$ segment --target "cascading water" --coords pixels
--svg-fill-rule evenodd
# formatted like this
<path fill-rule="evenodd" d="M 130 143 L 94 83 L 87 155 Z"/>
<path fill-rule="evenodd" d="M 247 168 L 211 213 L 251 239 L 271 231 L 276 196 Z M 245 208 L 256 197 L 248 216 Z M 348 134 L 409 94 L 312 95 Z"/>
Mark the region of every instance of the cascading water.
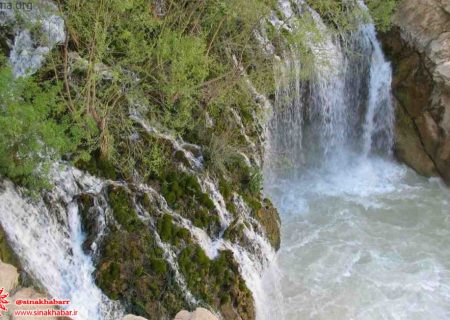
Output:
<path fill-rule="evenodd" d="M 308 12 L 312 15 L 318 26 L 318 30 L 324 34 L 320 43 L 311 43 L 311 49 L 315 56 L 315 67 L 309 81 L 303 81 L 300 76 L 301 62 L 295 48 L 290 48 L 284 59 L 278 62 L 276 70 L 277 86 L 275 101 L 275 112 L 269 126 L 269 155 L 267 162 L 270 168 L 269 172 L 288 166 L 300 168 L 305 167 L 330 165 L 335 166 L 349 160 L 349 155 L 368 155 L 374 152 L 388 154 L 392 148 L 393 138 L 393 109 L 390 94 L 391 72 L 390 64 L 385 60 L 372 24 L 364 24 L 355 32 L 346 36 L 344 49 L 340 39 L 327 34 L 327 30 L 317 14 L 310 8 Z M 283 1 L 282 6 L 285 12 L 285 18 L 289 19 L 293 11 L 289 2 Z M 299 0 L 298 6 L 302 7 L 306 5 Z"/>
<path fill-rule="evenodd" d="M 84 241 L 76 197 L 81 191 L 96 194 L 100 193 L 102 186 L 102 182 L 89 176 L 84 176 L 80 171 L 68 168 L 54 171 L 54 178 L 57 185 L 54 192 L 48 195 L 49 199 L 42 199 L 36 202 L 27 201 L 15 188 L 12 183 L 6 181 L 2 183 L 0 191 L 0 219 L 14 249 L 18 255 L 24 267 L 48 292 L 53 297 L 71 299 L 69 309 L 78 311 L 77 319 L 119 319 L 123 313 L 119 304 L 111 301 L 96 286 L 92 275 L 94 271 L 92 259 L 82 251 L 82 245 Z M 47 206 L 45 201 L 49 201 L 51 205 Z"/>
<path fill-rule="evenodd" d="M 265 165 L 265 193 L 270 196 L 282 217 L 282 246 L 277 257 L 281 271 L 281 286 L 285 320 L 304 319 L 448 319 L 450 315 L 450 250 L 447 244 L 450 235 L 449 202 L 449 190 L 438 180 L 422 178 L 392 159 L 394 110 L 390 92 L 391 76 L 390 64 L 385 60 L 373 26 L 370 22 L 342 39 L 332 39 L 324 36 L 329 56 L 335 57 L 330 64 L 324 65 L 317 61 L 311 80 L 305 81 L 292 75 L 298 74 L 297 66 L 301 66 L 301 61 L 295 62 L 295 55 L 287 54 L 279 64 L 274 114 L 268 129 L 268 150 Z M 292 3 L 285 2 L 284 8 Z"/>

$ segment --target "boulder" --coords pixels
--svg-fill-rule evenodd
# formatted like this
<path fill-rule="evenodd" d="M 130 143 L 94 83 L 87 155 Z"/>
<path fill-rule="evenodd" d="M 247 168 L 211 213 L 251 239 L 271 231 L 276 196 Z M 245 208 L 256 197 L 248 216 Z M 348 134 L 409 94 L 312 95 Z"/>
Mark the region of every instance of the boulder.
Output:
<path fill-rule="evenodd" d="M 191 318 L 191 313 L 189 311 L 183 310 L 178 313 L 177 314 L 174 319 L 175 320 L 190 320 Z"/>
<path fill-rule="evenodd" d="M 208 310 L 203 308 L 197 308 L 192 314 L 190 320 L 218 320 L 217 317 Z"/>
<path fill-rule="evenodd" d="M 147 320 L 146 318 L 142 317 L 129 314 L 127 315 L 126 315 L 121 319 L 124 320 Z"/>
<path fill-rule="evenodd" d="M 194 312 L 189 312 L 185 310 L 180 311 L 175 317 L 174 320 L 218 320 L 218 318 L 212 313 L 208 310 L 204 308 L 197 308 Z"/>
<path fill-rule="evenodd" d="M 0 288 L 4 288 L 7 293 L 11 292 L 11 291 L 17 287 L 19 279 L 19 274 L 17 270 L 14 266 L 4 263 L 0 260 Z"/>

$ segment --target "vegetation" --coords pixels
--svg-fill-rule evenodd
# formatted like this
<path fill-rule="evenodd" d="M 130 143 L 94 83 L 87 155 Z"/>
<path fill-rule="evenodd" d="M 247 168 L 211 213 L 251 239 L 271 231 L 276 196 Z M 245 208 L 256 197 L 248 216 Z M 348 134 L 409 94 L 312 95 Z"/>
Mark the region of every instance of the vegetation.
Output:
<path fill-rule="evenodd" d="M 228 251 L 222 251 L 216 259 L 212 261 L 208 258 L 202 249 L 197 245 L 191 245 L 182 250 L 178 258 L 180 269 L 184 276 L 191 291 L 209 305 L 214 306 L 224 314 L 228 314 L 231 319 L 231 316 L 235 312 L 245 319 L 254 319 L 255 315 L 255 311 L 253 306 L 251 293 L 240 275 L 238 267 L 234 261 L 232 252 Z"/>
<path fill-rule="evenodd" d="M 34 77 L 15 79 L 5 58 L 0 57 L 0 111 L 0 171 L 0 175 L 7 176 L 19 183 L 32 188 L 45 186 L 46 182 L 44 178 L 52 162 L 61 158 L 63 154 L 71 153 L 76 157 L 74 153 L 81 141 L 83 135 L 75 128 L 71 127 L 73 121 L 64 114 L 65 106 L 59 94 L 60 87 L 49 82 L 39 82 Z"/>
<path fill-rule="evenodd" d="M 382 31 L 386 31 L 391 28 L 392 24 L 392 17 L 398 4 L 400 0 L 367 0 L 366 3 L 369 9 L 372 18 L 378 30 Z"/>
<path fill-rule="evenodd" d="M 261 56 L 251 33 L 269 11 L 269 1 L 254 0 L 243 3 L 239 1 L 211 1 L 198 3 L 190 1 L 166 1 L 164 8 L 159 8 L 158 3 L 141 0 L 117 1 L 91 1 L 68 0 L 64 2 L 61 8 L 65 14 L 70 37 L 61 57 L 55 57 L 54 62 L 63 61 L 60 78 L 66 82 L 63 94 L 68 106 L 96 123 L 99 131 L 95 145 L 100 151 L 102 157 L 106 157 L 121 171 L 129 174 L 130 169 L 145 162 L 146 170 L 161 171 L 161 160 L 165 152 L 152 147 L 153 161 L 146 161 L 141 155 L 145 151 L 122 139 L 134 131 L 132 121 L 124 117 L 131 108 L 140 108 L 143 116 L 156 127 L 188 139 L 203 130 L 205 113 L 215 116 L 215 111 L 226 98 L 242 91 L 241 77 L 231 58 L 235 56 L 246 67 L 257 62 L 256 57 Z M 67 55 L 68 51 L 76 51 L 78 55 L 75 62 L 76 73 L 68 74 L 67 64 L 73 63 Z M 103 76 L 95 71 L 107 68 Z M 270 69 L 263 66 L 263 59 L 260 63 L 261 70 Z M 250 56 L 252 61 L 243 61 Z M 235 101 L 238 107 L 241 101 Z"/>
<path fill-rule="evenodd" d="M 163 256 L 164 252 L 159 247 L 151 231 L 143 224 L 138 224 L 132 232 L 112 227 L 106 236 L 100 249 L 101 257 L 97 267 L 96 276 L 97 285 L 112 299 L 120 299 L 131 313 L 142 315 L 149 319 L 160 319 L 166 315 L 174 316 L 179 310 L 188 307 L 185 302 L 181 291 L 174 279 L 172 272 Z"/>
<path fill-rule="evenodd" d="M 132 142 L 128 139 L 136 130 L 136 125 L 127 115 L 136 108 L 155 127 L 204 145 L 208 165 L 212 172 L 223 174 L 237 152 L 246 146 L 235 125 L 226 118 L 232 118 L 230 109 L 236 110 L 247 124 L 253 121 L 251 114 L 258 110 L 248 90 L 237 65 L 243 68 L 257 88 L 269 95 L 273 89 L 273 60 L 262 52 L 260 44 L 254 37 L 254 32 L 266 24 L 266 32 L 274 43 L 279 43 L 281 37 L 297 46 L 302 53 L 303 71 L 308 73 L 308 62 L 314 58 L 306 43 L 321 40 L 315 21 L 308 14 L 292 23 L 296 26 L 294 33 L 278 33 L 264 20 L 272 10 L 277 12 L 276 0 L 227 1 L 217 0 L 202 2 L 183 0 L 172 0 L 163 2 L 142 0 L 118 0 L 98 1 L 60 0 L 60 10 L 64 14 L 68 31 L 68 40 L 61 51 L 52 53 L 49 64 L 33 77 L 25 79 L 14 79 L 4 58 L 0 75 L 3 111 L 1 121 L 5 124 L 0 147 L 1 166 L 0 173 L 28 186 L 43 185 L 40 177 L 50 162 L 63 157 L 98 172 L 96 165 L 107 164 L 109 177 L 131 177 L 136 167 L 140 168 L 144 177 L 162 175 L 168 151 L 158 139 L 152 138 Z M 355 27 L 363 14 L 361 9 L 350 2 L 319 0 L 307 2 L 338 32 L 346 32 Z M 397 0 L 368 0 L 367 4 L 377 25 L 383 29 L 387 28 Z M 211 130 L 207 128 L 205 117 L 211 117 L 215 125 Z M 96 158 L 90 163 L 89 156 Z"/>
<path fill-rule="evenodd" d="M 355 29 L 363 21 L 367 21 L 372 18 L 378 30 L 385 31 L 391 27 L 391 18 L 399 0 L 366 0 L 364 2 L 369 12 L 359 5 L 356 0 L 349 1 L 331 0 L 307 0 L 307 3 L 319 13 L 325 22 L 339 33 L 344 33 Z"/>
<path fill-rule="evenodd" d="M 307 78 L 318 57 L 311 49 L 311 42 L 323 42 L 323 34 L 311 13 L 285 22 L 294 27 L 292 32 L 275 28 L 266 19 L 272 11 L 282 21 L 276 0 L 214 0 L 202 1 L 180 0 L 104 0 L 100 1 L 58 0 L 59 9 L 65 20 L 68 36 L 66 42 L 48 55 L 46 65 L 30 78 L 15 78 L 5 58 L 0 60 L 0 174 L 32 189 L 50 187 L 45 178 L 52 163 L 62 159 L 94 174 L 109 179 L 135 182 L 137 177 L 162 194 L 169 207 L 215 238 L 221 234 L 219 216 L 213 200 L 202 189 L 183 152 L 174 147 L 173 139 L 182 139 L 200 146 L 203 157 L 204 175 L 218 182 L 228 210 L 235 218 L 239 215 L 234 196 L 240 196 L 264 228 L 272 245 L 278 249 L 280 239 L 277 212 L 270 202 L 262 197 L 262 173 L 246 156 L 255 152 L 246 139 L 258 141 L 262 130 L 257 120 L 262 108 L 256 103 L 247 83 L 248 78 L 258 91 L 270 97 L 274 94 L 273 72 L 275 59 L 264 51 L 254 32 L 264 32 L 279 54 L 288 49 L 297 50 L 302 62 L 302 75 Z M 122 301 L 129 312 L 155 319 L 172 317 L 181 309 L 189 307 L 164 256 L 158 238 L 175 251 L 177 263 L 190 291 L 204 303 L 214 307 L 227 318 L 254 319 L 255 315 L 251 294 L 240 275 L 231 251 L 221 252 L 216 260 L 210 260 L 202 249 L 192 241 L 189 231 L 182 227 L 170 213 L 160 213 L 150 198 L 116 185 L 105 191 L 112 214 L 96 260 L 96 283 L 110 298 Z M 309 5 L 318 12 L 334 34 L 352 31 L 366 14 L 354 2 L 329 0 L 308 0 Z M 87 238 L 83 247 L 88 252 L 99 230 L 92 209 L 94 202 L 90 195 L 82 195 L 79 200 L 83 225 Z M 379 29 L 388 28 L 396 0 L 367 0 L 367 5 Z M 236 219 L 224 233 L 224 237 L 235 242 L 243 242 L 243 224 Z M 151 221 L 144 221 L 138 216 L 136 203 L 149 213 Z M 0 239 L 2 259 L 11 259 L 4 240 Z M 0 48 L 7 55 L 7 43 L 0 38 Z M 151 128 L 143 128 L 143 121 Z"/>

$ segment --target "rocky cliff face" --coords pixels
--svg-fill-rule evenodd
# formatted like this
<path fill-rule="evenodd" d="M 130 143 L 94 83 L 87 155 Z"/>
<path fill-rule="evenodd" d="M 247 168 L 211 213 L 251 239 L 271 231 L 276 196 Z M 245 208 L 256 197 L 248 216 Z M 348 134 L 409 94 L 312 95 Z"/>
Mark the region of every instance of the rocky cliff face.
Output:
<path fill-rule="evenodd" d="M 393 93 L 397 102 L 396 145 L 396 153 L 399 158 L 419 173 L 426 176 L 441 176 L 448 184 L 450 180 L 450 0 L 405 0 L 400 3 L 396 13 L 393 18 L 394 28 L 381 36 L 386 53 L 393 63 Z"/>

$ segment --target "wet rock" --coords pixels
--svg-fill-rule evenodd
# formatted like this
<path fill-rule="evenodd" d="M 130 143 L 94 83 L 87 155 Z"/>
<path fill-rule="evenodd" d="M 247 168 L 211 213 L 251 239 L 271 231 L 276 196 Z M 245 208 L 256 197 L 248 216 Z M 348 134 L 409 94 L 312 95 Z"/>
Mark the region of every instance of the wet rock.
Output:
<path fill-rule="evenodd" d="M 450 5 L 446 0 L 405 0 L 400 3 L 397 11 L 393 18 L 394 28 L 387 33 L 381 36 L 386 53 L 393 63 L 394 70 L 392 88 L 397 101 L 404 110 L 397 112 L 396 131 L 396 153 L 400 159 L 412 167 L 419 173 L 427 176 L 440 175 L 446 182 L 450 184 L 450 31 L 450 16 L 448 12 Z"/>
<path fill-rule="evenodd" d="M 395 136 L 396 134 L 396 141 L 395 152 L 396 156 L 409 166 L 415 169 L 420 174 L 426 176 L 435 176 L 438 174 L 432 160 L 425 151 L 423 144 L 419 137 L 417 126 L 401 105 L 398 105 L 396 112 L 396 116 L 397 122 Z"/>
<path fill-rule="evenodd" d="M 0 288 L 5 288 L 4 292 L 10 294 L 6 299 L 10 302 L 8 305 L 8 312 L 3 314 L 5 319 L 12 320 L 34 319 L 38 320 L 45 319 L 51 320 L 62 319 L 69 319 L 67 318 L 45 316 L 41 317 L 34 316 L 34 317 L 25 316 L 21 317 L 13 315 L 15 310 L 40 310 L 57 309 L 56 306 L 40 305 L 17 305 L 13 302 L 19 299 L 29 299 L 50 298 L 47 296 L 38 292 L 32 288 L 22 288 L 19 284 L 19 274 L 17 269 L 12 265 L 5 263 L 0 260 Z"/>
<path fill-rule="evenodd" d="M 30 2 L 31 7 L 21 10 L 16 10 L 7 6 L 0 7 L 0 30 L 2 30 L 0 37 L 0 43 L 3 51 L 9 54 L 9 59 L 15 76 L 24 76 L 29 75 L 37 71 L 44 62 L 46 54 L 51 51 L 53 47 L 65 41 L 64 19 L 59 15 L 57 6 L 51 1 L 40 0 L 38 5 L 34 5 Z"/>
<path fill-rule="evenodd" d="M 16 267 L 20 268 L 20 266 L 17 258 L 9 244 L 5 233 L 1 225 L 0 226 L 0 261 L 2 261 L 5 263 L 11 264 Z"/>
<path fill-rule="evenodd" d="M 272 204 L 269 199 L 263 199 L 263 207 L 256 212 L 257 219 L 262 225 L 266 231 L 266 235 L 271 245 L 277 250 L 280 248 L 280 221 L 278 213 L 276 209 Z"/>

